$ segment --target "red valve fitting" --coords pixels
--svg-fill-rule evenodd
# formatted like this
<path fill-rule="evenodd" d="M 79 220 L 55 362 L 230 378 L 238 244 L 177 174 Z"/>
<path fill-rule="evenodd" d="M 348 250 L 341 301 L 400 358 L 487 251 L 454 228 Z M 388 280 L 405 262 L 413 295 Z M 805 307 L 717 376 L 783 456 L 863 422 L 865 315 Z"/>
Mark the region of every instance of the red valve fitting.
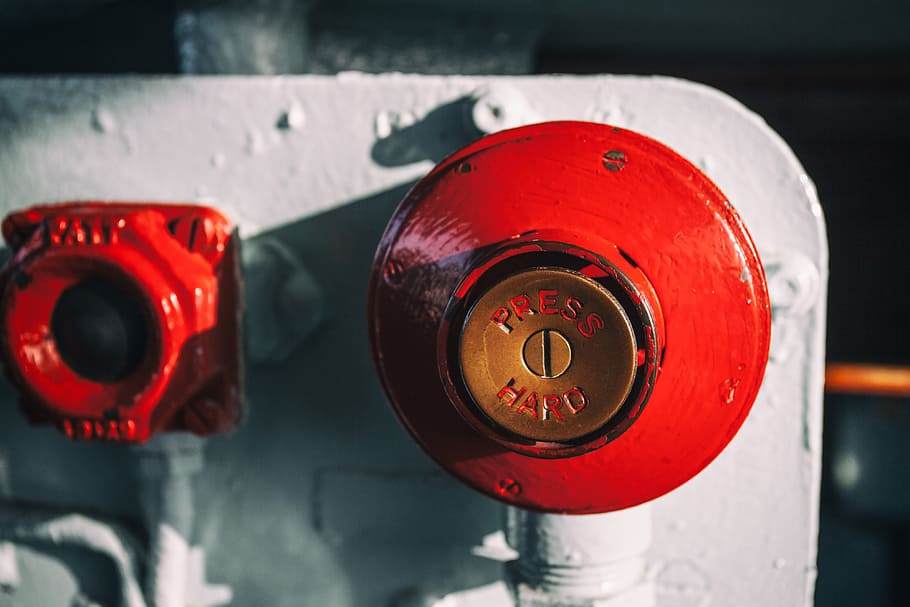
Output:
<path fill-rule="evenodd" d="M 99 203 L 66 203 L 34 207 L 8 216 L 2 223 L 3 235 L 13 254 L 0 276 L 1 311 L 4 333 L 2 352 L 7 375 L 20 392 L 22 408 L 32 422 L 54 424 L 73 439 L 141 443 L 160 430 L 186 430 L 202 435 L 232 429 L 242 415 L 239 277 L 237 239 L 228 220 L 210 208 L 186 205 Z"/>
<path fill-rule="evenodd" d="M 392 218 L 376 254 L 369 292 L 371 343 L 381 382 L 403 424 L 426 452 L 451 473 L 482 492 L 516 506 L 549 512 L 590 513 L 618 510 L 652 500 L 689 480 L 719 454 L 744 422 L 761 384 L 770 346 L 770 306 L 763 269 L 754 246 L 738 215 L 718 188 L 688 161 L 653 139 L 615 127 L 579 122 L 554 122 L 513 129 L 477 141 L 444 160 L 410 192 Z"/>

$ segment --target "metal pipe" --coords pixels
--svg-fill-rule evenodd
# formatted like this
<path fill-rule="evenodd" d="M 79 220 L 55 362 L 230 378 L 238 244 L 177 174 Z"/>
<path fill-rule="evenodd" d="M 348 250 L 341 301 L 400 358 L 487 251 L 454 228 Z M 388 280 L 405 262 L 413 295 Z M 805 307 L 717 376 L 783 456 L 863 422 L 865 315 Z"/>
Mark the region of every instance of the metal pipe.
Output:
<path fill-rule="evenodd" d="M 146 607 L 137 574 L 142 553 L 141 543 L 122 524 L 96 517 L 38 504 L 22 502 L 0 502 L 0 539 L 18 542 L 44 543 L 56 546 L 73 546 L 89 550 L 106 556 L 112 560 L 120 578 L 120 604 L 124 607 Z"/>
<path fill-rule="evenodd" d="M 164 433 L 156 436 L 146 443 L 136 447 L 139 457 L 139 471 L 141 500 L 150 537 L 147 572 L 145 583 L 147 599 L 152 607 L 186 607 L 190 553 L 189 538 L 192 530 L 194 515 L 192 477 L 203 467 L 202 447 L 203 439 L 188 433 Z"/>
<path fill-rule="evenodd" d="M 900 366 L 841 363 L 829 363 L 826 368 L 825 385 L 825 392 L 832 393 L 868 394 L 877 396 L 910 397 L 910 367 Z"/>
<path fill-rule="evenodd" d="M 652 522 L 650 503 L 641 506 L 611 513 L 592 515 L 566 515 L 532 512 L 512 507 L 505 508 L 505 532 L 507 543 L 519 553 L 519 558 L 506 565 L 507 579 L 515 594 L 517 607 L 573 604 L 605 606 L 617 604 L 651 607 L 655 604 L 653 587 L 646 578 L 646 563 L 644 555 L 652 540 Z"/>

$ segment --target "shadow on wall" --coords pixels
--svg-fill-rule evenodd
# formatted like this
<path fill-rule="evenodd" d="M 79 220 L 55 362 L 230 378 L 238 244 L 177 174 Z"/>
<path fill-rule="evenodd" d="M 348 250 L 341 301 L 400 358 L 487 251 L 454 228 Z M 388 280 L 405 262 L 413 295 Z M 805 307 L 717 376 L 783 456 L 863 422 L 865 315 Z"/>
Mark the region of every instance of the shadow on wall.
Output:
<path fill-rule="evenodd" d="M 444 475 L 414 444 L 388 406 L 375 375 L 367 340 L 366 291 L 374 253 L 384 227 L 398 203 L 410 188 L 410 183 L 261 234 L 252 240 L 274 239 L 298 257 L 323 290 L 326 310 L 325 320 L 285 361 L 247 367 L 248 420 L 235 435 L 211 440 L 206 474 L 199 482 L 198 540 L 207 547 L 212 580 L 234 584 L 235 604 L 306 605 L 381 605 L 416 586 L 439 594 L 491 582 L 501 577 L 500 565 L 470 555 L 470 547 L 500 527 L 498 506 Z"/>
<path fill-rule="evenodd" d="M 371 157 L 374 162 L 383 167 L 398 167 L 423 161 L 428 159 L 437 163 L 453 152 L 474 141 L 482 135 L 472 123 L 471 116 L 474 100 L 466 96 L 437 107 L 418 120 L 410 115 L 388 115 L 379 130 L 381 135 L 371 149 Z"/>
<path fill-rule="evenodd" d="M 234 434 L 212 438 L 206 445 L 206 467 L 196 480 L 196 525 L 191 543 L 205 546 L 209 580 L 234 586 L 234 605 L 312 606 L 380 606 L 420 589 L 436 594 L 482 585 L 501 578 L 500 564 L 469 555 L 484 535 L 500 529 L 499 507 L 443 474 L 414 444 L 389 408 L 377 381 L 368 346 L 366 324 L 366 289 L 374 252 L 386 222 L 411 185 L 404 185 L 259 235 L 251 240 L 274 239 L 299 258 L 323 289 L 327 311 L 324 322 L 282 362 L 247 364 L 248 419 Z M 122 445 L 72 443 L 51 427 L 30 428 L 18 412 L 11 388 L 3 383 L 0 394 L 7 403 L 0 410 L 0 440 L 9 470 L 9 492 L 12 497 L 105 513 L 138 526 L 141 519 L 133 453 Z M 59 553 L 36 547 L 43 554 L 62 559 L 79 587 L 95 600 L 114 601 L 108 564 L 77 551 Z"/>

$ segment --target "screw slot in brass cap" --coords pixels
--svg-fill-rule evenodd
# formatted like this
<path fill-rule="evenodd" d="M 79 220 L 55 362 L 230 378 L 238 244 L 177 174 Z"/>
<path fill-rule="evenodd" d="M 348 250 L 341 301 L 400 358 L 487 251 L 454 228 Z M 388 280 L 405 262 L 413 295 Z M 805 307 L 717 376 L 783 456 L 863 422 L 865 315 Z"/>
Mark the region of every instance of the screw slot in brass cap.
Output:
<path fill-rule="evenodd" d="M 479 410 L 501 428 L 526 439 L 545 442 L 569 442 L 589 435 L 605 425 L 620 409 L 632 388 L 638 360 L 635 333 L 628 317 L 616 297 L 595 281 L 577 272 L 560 268 L 544 267 L 520 271 L 504 279 L 481 295 L 467 313 L 460 337 L 459 358 L 465 387 Z"/>

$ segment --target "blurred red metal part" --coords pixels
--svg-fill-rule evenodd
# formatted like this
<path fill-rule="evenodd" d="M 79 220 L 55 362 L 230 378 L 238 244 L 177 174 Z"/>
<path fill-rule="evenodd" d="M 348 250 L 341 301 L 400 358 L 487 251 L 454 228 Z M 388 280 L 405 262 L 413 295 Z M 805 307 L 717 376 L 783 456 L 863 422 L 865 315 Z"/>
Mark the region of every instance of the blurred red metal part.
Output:
<path fill-rule="evenodd" d="M 718 188 L 692 164 L 662 144 L 633 132 L 605 125 L 577 122 L 553 122 L 518 128 L 486 137 L 449 156 L 411 190 L 391 219 L 376 254 L 369 289 L 369 329 L 374 358 L 382 384 L 401 421 L 422 448 L 443 467 L 473 488 L 509 504 L 539 511 L 581 513 L 613 511 L 647 502 L 683 484 L 710 463 L 730 441 L 747 417 L 761 384 L 770 347 L 770 304 L 763 269 L 754 246 L 739 216 Z M 456 289 L 494 253 L 515 242 L 558 241 L 616 260 L 616 251 L 644 274 L 653 291 L 665 334 L 660 354 L 658 377 L 639 417 L 600 447 L 582 454 L 552 458 L 517 451 L 476 430 L 452 404 L 437 366 L 440 329 Z"/>
<path fill-rule="evenodd" d="M 879 396 L 888 396 L 906 398 L 910 398 L 910 367 L 893 365 L 883 365 L 856 363 L 828 363 L 826 368 L 825 391 L 829 393 L 864 394 Z"/>
<path fill-rule="evenodd" d="M 237 238 L 229 221 L 212 208 L 187 205 L 73 202 L 33 207 L 10 215 L 2 222 L 3 235 L 13 254 L 0 276 L 1 310 L 4 333 L 2 353 L 7 374 L 21 394 L 21 406 L 32 423 L 53 423 L 73 439 L 141 443 L 160 430 L 186 430 L 202 435 L 229 430 L 238 424 L 242 415 L 240 324 L 241 306 Z M 64 290 L 83 281 L 98 278 L 112 282 L 134 295 L 144 308 L 150 335 L 148 348 L 136 370 L 113 382 L 93 381 L 76 373 L 61 357 L 50 329 L 54 307 Z"/>

